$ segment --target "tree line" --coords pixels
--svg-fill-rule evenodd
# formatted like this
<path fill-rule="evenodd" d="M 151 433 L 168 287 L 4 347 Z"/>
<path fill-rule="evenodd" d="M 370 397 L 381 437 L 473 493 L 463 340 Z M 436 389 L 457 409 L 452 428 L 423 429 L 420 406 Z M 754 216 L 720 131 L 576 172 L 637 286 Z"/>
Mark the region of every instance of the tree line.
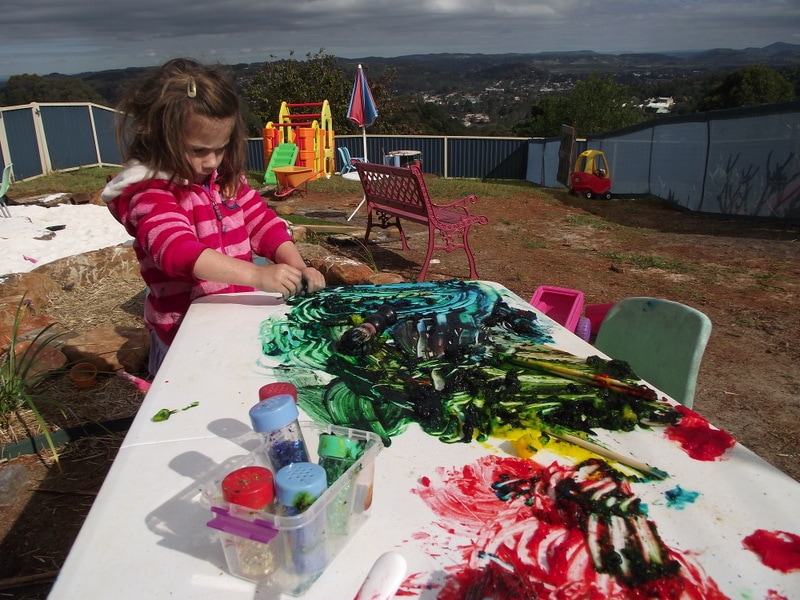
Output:
<path fill-rule="evenodd" d="M 657 117 L 641 107 L 642 97 L 674 96 L 678 114 L 784 102 L 800 99 L 800 66 L 774 70 L 765 65 L 752 65 L 730 71 L 692 78 L 680 77 L 651 84 L 621 82 L 612 74 L 592 73 L 567 89 L 533 97 L 521 113 L 506 106 L 507 99 L 490 95 L 475 110 L 485 109 L 490 115 L 489 124 L 468 126 L 446 106 L 426 101 L 418 95 L 395 93 L 395 72 L 389 68 L 373 78 L 366 74 L 379 111 L 379 116 L 369 133 L 407 135 L 511 135 L 525 137 L 558 137 L 562 125 L 571 125 L 582 136 L 596 134 L 636 124 Z M 240 88 L 251 136 L 260 136 L 264 124 L 277 119 L 281 103 L 301 103 L 328 100 L 335 118 L 334 127 L 338 134 L 356 133 L 357 129 L 345 120 L 355 73 L 343 61 L 321 49 L 298 60 L 292 53 L 288 59 L 267 61 L 244 74 L 230 68 Z M 89 102 L 113 107 L 113 101 L 104 97 L 93 87 L 79 77 L 46 77 L 24 74 L 12 76 L 0 93 L 0 105 L 9 106 L 40 102 Z"/>

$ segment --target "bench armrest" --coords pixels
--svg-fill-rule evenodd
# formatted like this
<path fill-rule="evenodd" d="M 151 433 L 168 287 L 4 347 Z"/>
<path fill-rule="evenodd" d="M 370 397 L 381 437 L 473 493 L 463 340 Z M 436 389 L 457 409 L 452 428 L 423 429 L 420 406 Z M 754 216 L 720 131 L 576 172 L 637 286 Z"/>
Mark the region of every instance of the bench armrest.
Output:
<path fill-rule="evenodd" d="M 446 204 L 442 204 L 434 203 L 431 199 L 431 204 L 434 208 L 451 209 L 462 209 L 465 213 L 470 214 L 468 204 L 470 203 L 475 204 L 478 200 L 477 195 L 471 194 L 462 198 Z"/>

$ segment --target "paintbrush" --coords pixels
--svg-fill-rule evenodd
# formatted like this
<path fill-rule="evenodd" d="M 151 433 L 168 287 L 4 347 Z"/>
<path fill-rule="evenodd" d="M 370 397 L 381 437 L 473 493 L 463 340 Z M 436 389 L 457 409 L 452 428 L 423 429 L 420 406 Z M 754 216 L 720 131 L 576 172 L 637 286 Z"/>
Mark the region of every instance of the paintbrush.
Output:
<path fill-rule="evenodd" d="M 636 470 L 654 479 L 663 480 L 669 477 L 667 473 L 659 469 L 650 466 L 645 463 L 630 457 L 608 449 L 595 443 L 573 435 L 565 433 L 558 433 L 546 428 L 542 428 L 543 433 L 578 446 L 604 458 L 610 459 Z"/>
<path fill-rule="evenodd" d="M 652 389 L 644 385 L 630 384 L 606 375 L 588 373 L 562 365 L 517 355 L 506 355 L 505 360 L 516 365 L 541 371 L 578 382 L 605 388 L 643 398 L 652 399 L 657 399 L 657 393 Z"/>

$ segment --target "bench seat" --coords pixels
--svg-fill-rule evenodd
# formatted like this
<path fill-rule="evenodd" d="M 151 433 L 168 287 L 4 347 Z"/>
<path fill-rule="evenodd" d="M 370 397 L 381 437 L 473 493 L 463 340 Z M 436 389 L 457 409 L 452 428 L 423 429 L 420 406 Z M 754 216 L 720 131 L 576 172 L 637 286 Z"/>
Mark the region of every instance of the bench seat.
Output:
<path fill-rule="evenodd" d="M 367 242 L 373 225 L 383 228 L 394 226 L 398 227 L 404 251 L 409 249 L 406 236 L 401 223 L 401 218 L 428 225 L 428 244 L 426 256 L 417 281 L 424 282 L 434 250 L 454 251 L 461 248 L 466 252 L 470 268 L 470 278 L 478 279 L 474 256 L 469 246 L 468 234 L 472 225 L 489 223 L 485 215 L 473 215 L 468 206 L 477 202 L 476 195 L 470 195 L 448 204 L 434 204 L 430 198 L 419 166 L 413 163 L 409 168 L 389 166 L 363 162 L 355 165 L 364 191 L 368 217 L 365 238 Z"/>

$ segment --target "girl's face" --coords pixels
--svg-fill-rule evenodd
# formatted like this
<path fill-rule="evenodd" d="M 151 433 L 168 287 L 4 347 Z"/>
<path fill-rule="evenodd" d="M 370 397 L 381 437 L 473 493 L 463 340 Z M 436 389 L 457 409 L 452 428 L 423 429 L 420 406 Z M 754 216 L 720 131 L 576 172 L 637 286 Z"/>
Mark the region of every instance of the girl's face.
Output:
<path fill-rule="evenodd" d="M 187 149 L 187 158 L 193 170 L 193 182 L 197 184 L 203 184 L 211 173 L 220 165 L 229 144 L 235 121 L 234 117 L 215 119 L 198 115 L 192 115 L 187 121 L 184 132 Z"/>

